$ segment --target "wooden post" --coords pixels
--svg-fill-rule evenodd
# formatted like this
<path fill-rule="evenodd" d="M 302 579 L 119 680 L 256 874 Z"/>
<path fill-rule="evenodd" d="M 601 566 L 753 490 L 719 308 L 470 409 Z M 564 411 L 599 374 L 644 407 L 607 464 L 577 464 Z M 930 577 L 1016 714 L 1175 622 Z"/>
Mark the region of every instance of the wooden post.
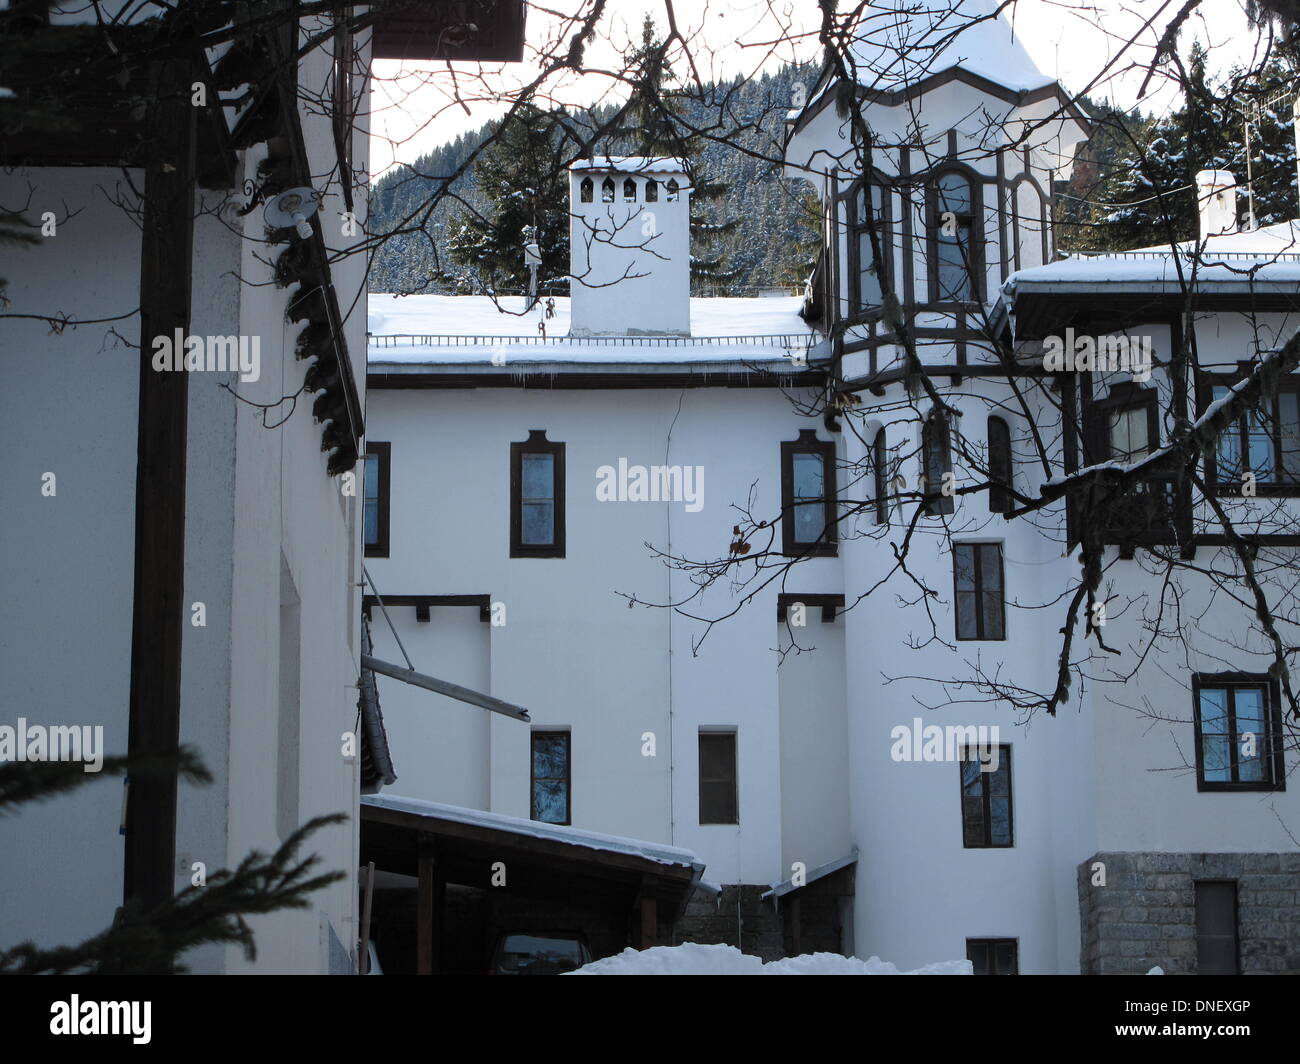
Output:
<path fill-rule="evenodd" d="M 657 927 L 657 901 L 652 897 L 643 897 L 639 901 L 640 915 L 640 949 L 647 949 L 657 945 L 658 932 Z"/>
<path fill-rule="evenodd" d="M 417 974 L 424 975 L 433 974 L 435 887 L 435 856 L 432 840 L 422 837 L 419 844 L 417 908 Z"/>
<path fill-rule="evenodd" d="M 161 372 L 153 370 L 154 337 L 188 336 L 190 316 L 196 128 L 196 109 L 191 105 L 192 57 L 182 44 L 177 54 L 158 59 L 152 72 L 153 103 L 144 184 L 140 279 L 139 407 L 135 507 L 135 558 L 128 744 L 129 756 L 173 755 L 179 746 L 186 477 L 188 381 L 186 372 Z M 124 884 L 124 898 L 149 910 L 174 894 L 177 773 L 173 770 L 131 773 L 127 797 Z M 182 23 L 176 36 L 182 40 L 188 32 Z"/>

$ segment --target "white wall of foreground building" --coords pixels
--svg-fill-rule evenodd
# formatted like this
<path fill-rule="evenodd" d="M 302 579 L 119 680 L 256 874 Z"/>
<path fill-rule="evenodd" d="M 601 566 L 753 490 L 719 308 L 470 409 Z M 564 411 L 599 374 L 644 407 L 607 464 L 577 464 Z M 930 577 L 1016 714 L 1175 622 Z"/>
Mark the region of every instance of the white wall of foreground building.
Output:
<path fill-rule="evenodd" d="M 271 403 L 299 391 L 307 365 L 293 354 L 300 325 L 285 321 L 286 305 L 295 293 L 270 284 L 265 228 L 259 211 L 240 221 L 219 193 L 202 192 L 194 239 L 191 334 L 258 338 L 260 379 L 241 383 L 230 373 L 194 372 L 189 387 L 181 741 L 193 746 L 215 779 L 209 786 L 179 785 L 176 889 L 188 887 L 197 861 L 211 874 L 241 862 L 253 849 L 271 853 L 295 825 L 318 814 L 349 813 L 349 822 L 316 833 L 302 849 L 321 856 L 319 871 L 342 871 L 343 880 L 312 896 L 310 908 L 251 918 L 258 949 L 255 963 L 234 947 L 204 946 L 183 958 L 193 971 L 311 973 L 349 970 L 356 936 L 358 762 L 343 759 L 342 733 L 356 729 L 361 547 L 357 495 L 344 496 L 342 478 L 328 476 L 309 396 L 279 428 L 264 427 L 261 410 L 237 401 L 223 385 L 254 402 Z M 10 459 L 0 484 L 6 514 L 0 545 L 12 564 L 0 613 L 0 662 L 9 678 L 9 709 L 34 723 L 103 725 L 107 754 L 126 753 L 130 681 L 139 361 L 137 317 L 52 331 L 47 323 L 8 318 L 0 326 L 0 344 L 7 356 L 5 438 Z M 6 819 L 6 845 L 17 858 L 0 864 L 0 949 L 28 939 L 46 947 L 80 942 L 110 925 L 122 898 L 121 781 L 105 779 Z M 139 306 L 140 230 L 99 189 L 126 188 L 119 170 L 40 168 L 0 175 L 0 199 L 47 206 L 61 216 L 57 234 L 8 257 L 4 270 L 14 314 L 69 312 L 81 319 L 112 318 Z M 359 389 L 365 380 L 364 257 L 333 265 L 339 305 L 353 310 L 343 327 Z M 312 172 L 327 173 L 334 148 L 329 118 L 302 114 Z M 343 246 L 336 186 L 322 208 L 322 233 L 331 249 Z M 315 52 L 299 73 L 308 82 L 329 78 L 330 58 Z M 265 148 L 245 152 L 244 172 L 252 177 Z M 58 495 L 42 497 L 41 477 L 55 472 Z M 365 167 L 365 137 L 357 135 L 355 165 Z M 206 625 L 191 625 L 194 603 L 203 603 Z"/>

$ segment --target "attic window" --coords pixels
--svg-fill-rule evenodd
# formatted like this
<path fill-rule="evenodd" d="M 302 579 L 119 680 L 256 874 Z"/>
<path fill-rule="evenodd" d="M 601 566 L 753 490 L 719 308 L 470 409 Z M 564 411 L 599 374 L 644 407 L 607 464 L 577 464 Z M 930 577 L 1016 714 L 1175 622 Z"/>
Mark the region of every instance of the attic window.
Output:
<path fill-rule="evenodd" d="M 666 189 L 666 200 L 669 202 L 676 202 L 679 198 L 680 187 L 678 183 L 675 179 L 671 179 L 667 182 Z"/>
<path fill-rule="evenodd" d="M 626 178 L 623 183 L 623 198 L 625 202 L 635 202 L 637 197 L 636 194 L 636 182 L 630 178 Z"/>
<path fill-rule="evenodd" d="M 645 186 L 645 202 L 657 202 L 659 186 L 657 181 L 653 179 L 647 179 Z"/>
<path fill-rule="evenodd" d="M 584 203 L 589 203 L 593 202 L 594 185 L 592 179 L 588 177 L 583 179 L 580 184 L 580 201 Z"/>
<path fill-rule="evenodd" d="M 610 203 L 614 202 L 615 196 L 615 184 L 612 178 L 607 177 L 602 183 L 602 194 L 601 201 L 604 203 Z"/>

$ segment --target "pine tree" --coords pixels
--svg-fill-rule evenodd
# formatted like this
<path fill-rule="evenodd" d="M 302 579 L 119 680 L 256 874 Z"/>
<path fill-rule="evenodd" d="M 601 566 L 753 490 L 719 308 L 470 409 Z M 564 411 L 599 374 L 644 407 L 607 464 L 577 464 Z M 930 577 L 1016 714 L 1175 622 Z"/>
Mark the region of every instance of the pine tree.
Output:
<path fill-rule="evenodd" d="M 454 226 L 446 248 L 453 267 L 444 271 L 445 280 L 460 292 L 486 292 L 496 295 L 522 293 L 528 290 L 529 273 L 525 265 L 524 246 L 535 239 L 543 260 L 538 272 L 538 291 L 553 293 L 568 291 L 564 279 L 569 272 L 569 223 L 566 151 L 570 148 L 561 113 L 524 103 L 496 127 L 497 139 L 476 162 L 474 179 L 486 202 L 483 211 L 463 211 Z"/>
<path fill-rule="evenodd" d="M 191 886 L 154 909 L 145 912 L 129 905 L 121 908 L 111 928 L 77 945 L 44 949 L 29 941 L 0 951 L 0 974 L 99 974 L 122 973 L 179 974 L 187 970 L 179 959 L 189 949 L 212 943 L 241 945 L 248 960 L 256 959 L 254 936 L 244 917 L 289 908 L 308 908 L 310 894 L 344 877 L 344 872 L 314 873 L 319 857 L 298 858 L 297 852 L 306 838 L 325 825 L 346 822 L 342 814 L 316 818 L 301 826 L 272 856 L 253 851 L 236 869 L 209 873 L 204 886 Z M 12 813 L 23 804 L 65 794 L 93 780 L 126 774 L 139 775 L 170 769 L 195 784 L 210 782 L 211 776 L 193 753 L 183 749 L 177 757 L 105 758 L 99 773 L 86 773 L 80 761 L 0 763 L 0 815 Z"/>

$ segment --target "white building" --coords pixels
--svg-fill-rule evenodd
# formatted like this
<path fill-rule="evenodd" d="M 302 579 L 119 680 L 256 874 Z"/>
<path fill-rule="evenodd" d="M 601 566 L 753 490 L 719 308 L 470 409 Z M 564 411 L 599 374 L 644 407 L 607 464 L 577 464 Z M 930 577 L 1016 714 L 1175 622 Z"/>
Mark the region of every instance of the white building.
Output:
<path fill-rule="evenodd" d="M 1288 900 L 1300 884 L 1299 817 L 1266 640 L 1192 568 L 1174 573 L 1184 618 L 1158 639 L 1142 641 L 1166 585 L 1145 548 L 1175 545 L 1207 564 L 1227 554 L 1186 486 L 1169 510 L 1156 483 L 1134 492 L 1144 531 L 1103 529 L 1109 646 L 1053 718 L 968 686 L 980 674 L 1029 691 L 1053 691 L 1084 514 L 1058 504 L 1032 519 L 1005 519 L 1006 495 L 960 491 L 999 478 L 1032 500 L 1051 477 L 1103 460 L 1133 462 L 1168 438 L 1157 409 L 1205 398 L 1173 386 L 1166 367 L 1187 336 L 1170 250 L 1054 262 L 1051 188 L 1088 126 L 997 19 L 978 23 L 916 69 L 885 60 L 890 49 L 949 39 L 957 18 L 994 11 L 984 0 L 933 20 L 918 12 L 855 49 L 859 86 L 822 82 L 790 124 L 786 165 L 819 188 L 827 224 L 809 331 L 791 299 L 687 300 L 687 260 L 676 252 L 638 267 L 627 247 L 581 233 L 651 214 L 664 246 L 677 249 L 688 221 L 647 204 L 646 184 L 671 162 L 609 160 L 572 175 L 576 294 L 553 304 L 428 296 L 371 299 L 368 568 L 418 669 L 529 707 L 531 724 L 465 712 L 380 680 L 403 796 L 685 847 L 723 890 L 690 909 L 677 937 L 727 939 L 759 953 L 828 948 L 885 957 L 905 968 L 964 955 L 991 972 L 1300 971 L 1300 925 Z M 1221 175 L 1208 182 L 1209 253 L 1260 267 L 1203 270 L 1193 327 L 1203 372 L 1233 373 L 1295 332 L 1300 251 L 1291 225 L 1243 235 L 1224 231 Z M 1067 328 L 1154 353 L 1154 363 L 1045 375 L 1043 357 Z M 882 308 L 880 273 L 896 287 L 926 376 L 950 415 L 905 373 L 899 337 Z M 853 100 L 877 147 L 865 182 L 842 100 Z M 919 506 L 916 484 L 951 471 L 957 493 Z M 998 746 L 994 772 L 960 757 L 975 736 Z M 1282 457 L 1259 468 L 1276 495 L 1292 495 Z M 885 261 L 873 272 L 867 203 L 877 215 Z M 955 743 L 926 748 L 922 728 L 959 726 Z M 1048 438 L 1049 469 L 1031 458 L 1033 430 Z M 392 634 L 375 624 L 376 653 L 393 660 Z M 1280 527 L 1263 549 L 1293 549 L 1297 538 Z M 1134 683 L 1135 648 L 1155 642 Z"/>
<path fill-rule="evenodd" d="M 157 7 L 126 4 L 54 5 L 51 13 L 4 12 L 6 33 L 45 61 L 5 64 L 5 106 L 29 115 L 1 144 L 0 200 L 43 228 L 38 247 L 5 249 L 5 461 L 0 549 L 10 561 L 0 619 L 0 662 L 9 680 L 3 725 L 102 728 L 101 755 L 148 754 L 191 746 L 214 777 L 207 787 L 169 779 L 99 780 L 7 819 L 0 883 L 0 945 L 72 946 L 109 927 L 124 899 L 149 907 L 257 851 L 270 852 L 310 817 L 341 812 L 347 821 L 316 832 L 302 849 L 343 878 L 312 896 L 310 907 L 255 917 L 256 963 L 236 947 L 206 946 L 183 959 L 195 972 L 353 973 L 358 953 L 357 804 L 364 750 L 357 750 L 362 556 L 359 453 L 364 445 L 365 255 L 338 256 L 364 236 L 367 177 L 366 76 L 374 57 L 473 58 L 474 38 L 458 37 L 456 56 L 439 52 L 440 13 L 381 18 L 361 35 L 311 19 L 227 40 L 222 26 L 202 28 L 222 43 L 198 48 L 183 18 L 148 18 Z M 178 373 L 166 356 L 173 336 L 196 339 L 206 362 Z M 306 186 L 318 195 L 288 216 L 264 213 L 281 191 Z M 284 60 L 313 39 L 299 62 Z"/>

